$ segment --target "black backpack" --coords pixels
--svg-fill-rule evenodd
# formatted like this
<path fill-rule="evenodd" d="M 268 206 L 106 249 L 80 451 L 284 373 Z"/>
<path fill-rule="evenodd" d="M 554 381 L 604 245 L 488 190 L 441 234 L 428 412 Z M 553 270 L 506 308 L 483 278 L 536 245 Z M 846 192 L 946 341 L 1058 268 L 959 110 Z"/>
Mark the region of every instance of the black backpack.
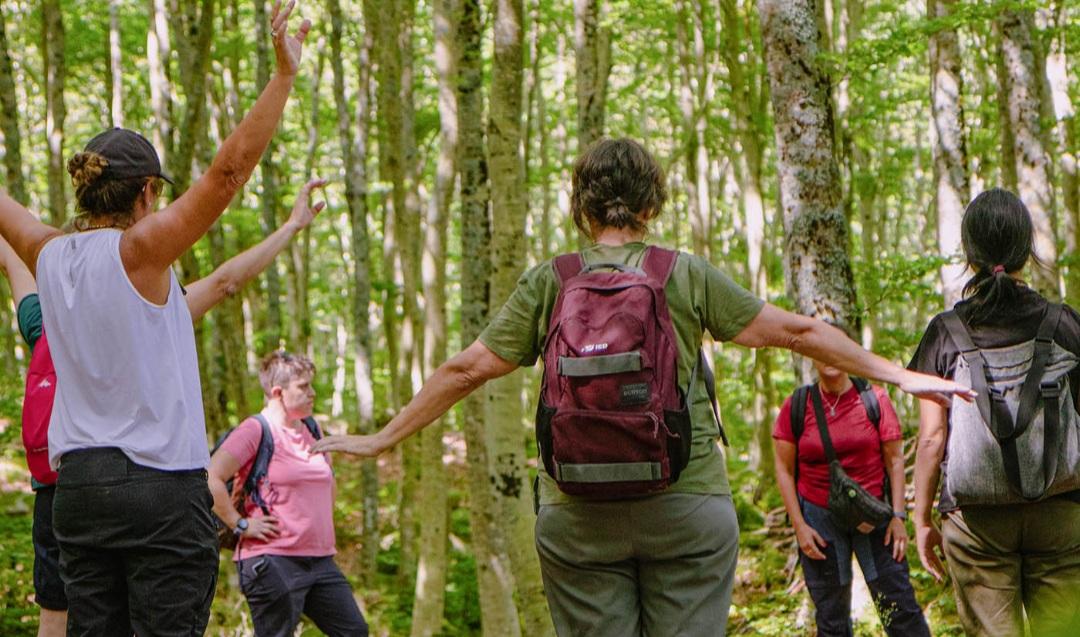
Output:
<path fill-rule="evenodd" d="M 274 452 L 274 444 L 269 423 L 260 413 L 252 416 L 258 421 L 261 427 L 260 440 L 256 454 L 251 463 L 251 467 L 240 491 L 234 491 L 235 476 L 226 482 L 226 488 L 237 511 L 243 516 L 245 512 L 245 501 L 249 496 L 265 515 L 269 515 L 269 508 L 260 491 L 260 487 L 268 472 L 269 465 Z M 235 549 L 239 538 L 218 516 L 213 515 L 220 547 L 231 550 Z M 301 420 L 316 440 L 322 437 L 321 430 L 314 418 L 309 416 Z M 211 451 L 211 455 L 217 451 L 236 427 L 233 427 L 220 436 Z"/>
<path fill-rule="evenodd" d="M 797 388 L 791 397 L 790 423 L 796 449 L 795 460 L 794 479 L 797 485 L 799 468 L 799 461 L 798 446 L 805 427 L 805 416 L 807 400 L 810 392 L 814 385 L 808 384 Z M 851 377 L 851 381 L 856 388 L 867 414 L 868 418 L 880 435 L 881 408 L 878 401 L 869 383 L 864 379 L 856 377 Z M 886 471 L 885 493 L 888 494 L 888 476 Z"/>

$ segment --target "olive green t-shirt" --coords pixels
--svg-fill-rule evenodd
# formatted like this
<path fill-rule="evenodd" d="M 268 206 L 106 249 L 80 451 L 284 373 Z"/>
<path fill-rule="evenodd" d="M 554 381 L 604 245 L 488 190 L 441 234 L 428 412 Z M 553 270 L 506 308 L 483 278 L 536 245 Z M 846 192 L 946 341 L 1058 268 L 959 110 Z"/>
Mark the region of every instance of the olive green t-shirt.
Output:
<path fill-rule="evenodd" d="M 679 351 L 678 377 L 681 387 L 689 384 L 704 332 L 708 331 L 715 340 L 725 341 L 735 337 L 758 314 L 764 303 L 702 258 L 681 252 L 665 291 Z M 531 367 L 542 353 L 552 310 L 559 290 L 559 282 L 550 260 L 527 271 L 521 276 L 513 293 L 479 337 L 480 341 L 502 359 Z M 718 429 L 701 372 L 689 393 L 692 427 L 691 457 L 687 466 L 669 492 L 708 494 L 730 494 L 724 457 L 717 443 Z M 581 252 L 586 263 L 618 263 L 640 267 L 647 245 L 640 241 L 619 246 L 594 245 Z M 572 497 L 561 492 L 546 471 L 540 470 L 540 504 L 553 504 L 572 501 Z"/>

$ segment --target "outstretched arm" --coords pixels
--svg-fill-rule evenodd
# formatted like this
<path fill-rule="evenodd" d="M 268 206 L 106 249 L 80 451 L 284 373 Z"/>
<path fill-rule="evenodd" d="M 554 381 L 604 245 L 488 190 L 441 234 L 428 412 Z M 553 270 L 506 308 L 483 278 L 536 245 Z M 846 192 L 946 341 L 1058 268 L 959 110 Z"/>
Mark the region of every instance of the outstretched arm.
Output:
<path fill-rule="evenodd" d="M 188 285 L 186 299 L 193 320 L 197 320 L 218 303 L 237 292 L 245 284 L 272 264 L 275 258 L 288 244 L 295 235 L 304 229 L 325 206 L 325 201 L 310 207 L 310 196 L 313 189 L 324 187 L 326 180 L 314 179 L 305 184 L 297 195 L 290 217 L 283 225 L 259 243 L 225 262 L 209 275 Z"/>
<path fill-rule="evenodd" d="M 819 320 L 788 312 L 770 304 L 766 304 L 759 313 L 732 341 L 738 344 L 754 348 L 772 346 L 785 348 L 858 376 L 896 385 L 905 392 L 947 406 L 953 394 L 970 401 L 976 395 L 971 389 L 948 380 L 907 370 L 864 349 L 844 335 L 842 331 Z"/>
<path fill-rule="evenodd" d="M 295 4 L 293 0 L 281 11 L 279 0 L 275 4 L 271 22 L 278 69 L 243 120 L 224 142 L 208 170 L 182 196 L 159 213 L 150 215 L 124 232 L 120 245 L 121 258 L 132 282 L 141 291 L 160 286 L 159 277 L 209 229 L 226 208 L 238 190 L 246 183 L 267 146 L 277 126 L 294 82 L 301 56 L 303 42 L 311 26 L 308 20 L 303 21 L 296 34 L 291 36 L 287 34 L 287 19 Z"/>
<path fill-rule="evenodd" d="M 328 436 L 316 441 L 312 448 L 312 452 L 340 451 L 366 457 L 377 456 L 436 420 L 459 401 L 480 387 L 489 380 L 503 376 L 515 370 L 519 366 L 502 359 L 481 342 L 477 340 L 437 369 L 413 399 L 379 432 L 368 436 L 360 435 Z"/>
<path fill-rule="evenodd" d="M 25 264 L 6 241 L 0 236 L 0 271 L 4 272 L 10 283 L 14 300 L 15 307 L 17 308 L 22 299 L 37 291 L 36 282 Z"/>
<path fill-rule="evenodd" d="M 0 189 L 0 240 L 4 240 L 26 267 L 32 276 L 36 268 L 37 255 L 48 240 L 60 234 L 60 231 L 36 219 L 30 211 L 13 199 L 4 191 Z M 7 268 L 8 273 L 12 272 L 14 268 Z"/>

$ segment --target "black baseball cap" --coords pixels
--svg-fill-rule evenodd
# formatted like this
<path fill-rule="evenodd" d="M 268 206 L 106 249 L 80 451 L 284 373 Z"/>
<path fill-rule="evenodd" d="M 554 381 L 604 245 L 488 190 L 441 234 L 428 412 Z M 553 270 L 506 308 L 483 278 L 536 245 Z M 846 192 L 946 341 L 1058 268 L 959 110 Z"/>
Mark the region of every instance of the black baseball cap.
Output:
<path fill-rule="evenodd" d="M 135 177 L 158 177 L 171 184 L 175 183 L 162 171 L 158 155 L 152 144 L 144 137 L 138 133 L 127 129 L 117 127 L 106 131 L 91 139 L 85 147 L 85 151 L 93 152 L 105 158 L 108 162 L 101 176 L 107 179 L 121 179 Z"/>

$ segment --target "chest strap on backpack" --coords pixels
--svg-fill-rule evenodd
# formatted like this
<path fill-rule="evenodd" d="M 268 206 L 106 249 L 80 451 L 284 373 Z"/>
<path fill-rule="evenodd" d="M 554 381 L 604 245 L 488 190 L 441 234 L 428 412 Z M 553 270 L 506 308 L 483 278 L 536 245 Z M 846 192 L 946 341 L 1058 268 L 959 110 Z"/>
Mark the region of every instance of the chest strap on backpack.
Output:
<path fill-rule="evenodd" d="M 1010 483 L 1023 498 L 1034 501 L 1042 498 L 1056 477 L 1060 428 L 1060 407 L 1058 403 L 1062 388 L 1059 383 L 1043 383 L 1042 379 L 1053 349 L 1054 337 L 1063 310 L 1060 304 L 1048 303 L 1046 314 L 1040 323 L 1035 337 L 1031 365 L 1021 387 L 1019 402 L 1015 422 L 1004 399 L 989 389 L 985 358 L 980 349 L 976 347 L 966 327 L 954 310 L 941 315 L 946 329 L 971 370 L 972 388 L 977 392 L 976 403 L 982 419 L 1001 447 L 1003 466 Z M 1034 491 L 1023 489 L 1016 440 L 1032 425 L 1041 398 L 1043 402 L 1044 424 L 1043 458 L 1044 462 L 1044 486 Z"/>

